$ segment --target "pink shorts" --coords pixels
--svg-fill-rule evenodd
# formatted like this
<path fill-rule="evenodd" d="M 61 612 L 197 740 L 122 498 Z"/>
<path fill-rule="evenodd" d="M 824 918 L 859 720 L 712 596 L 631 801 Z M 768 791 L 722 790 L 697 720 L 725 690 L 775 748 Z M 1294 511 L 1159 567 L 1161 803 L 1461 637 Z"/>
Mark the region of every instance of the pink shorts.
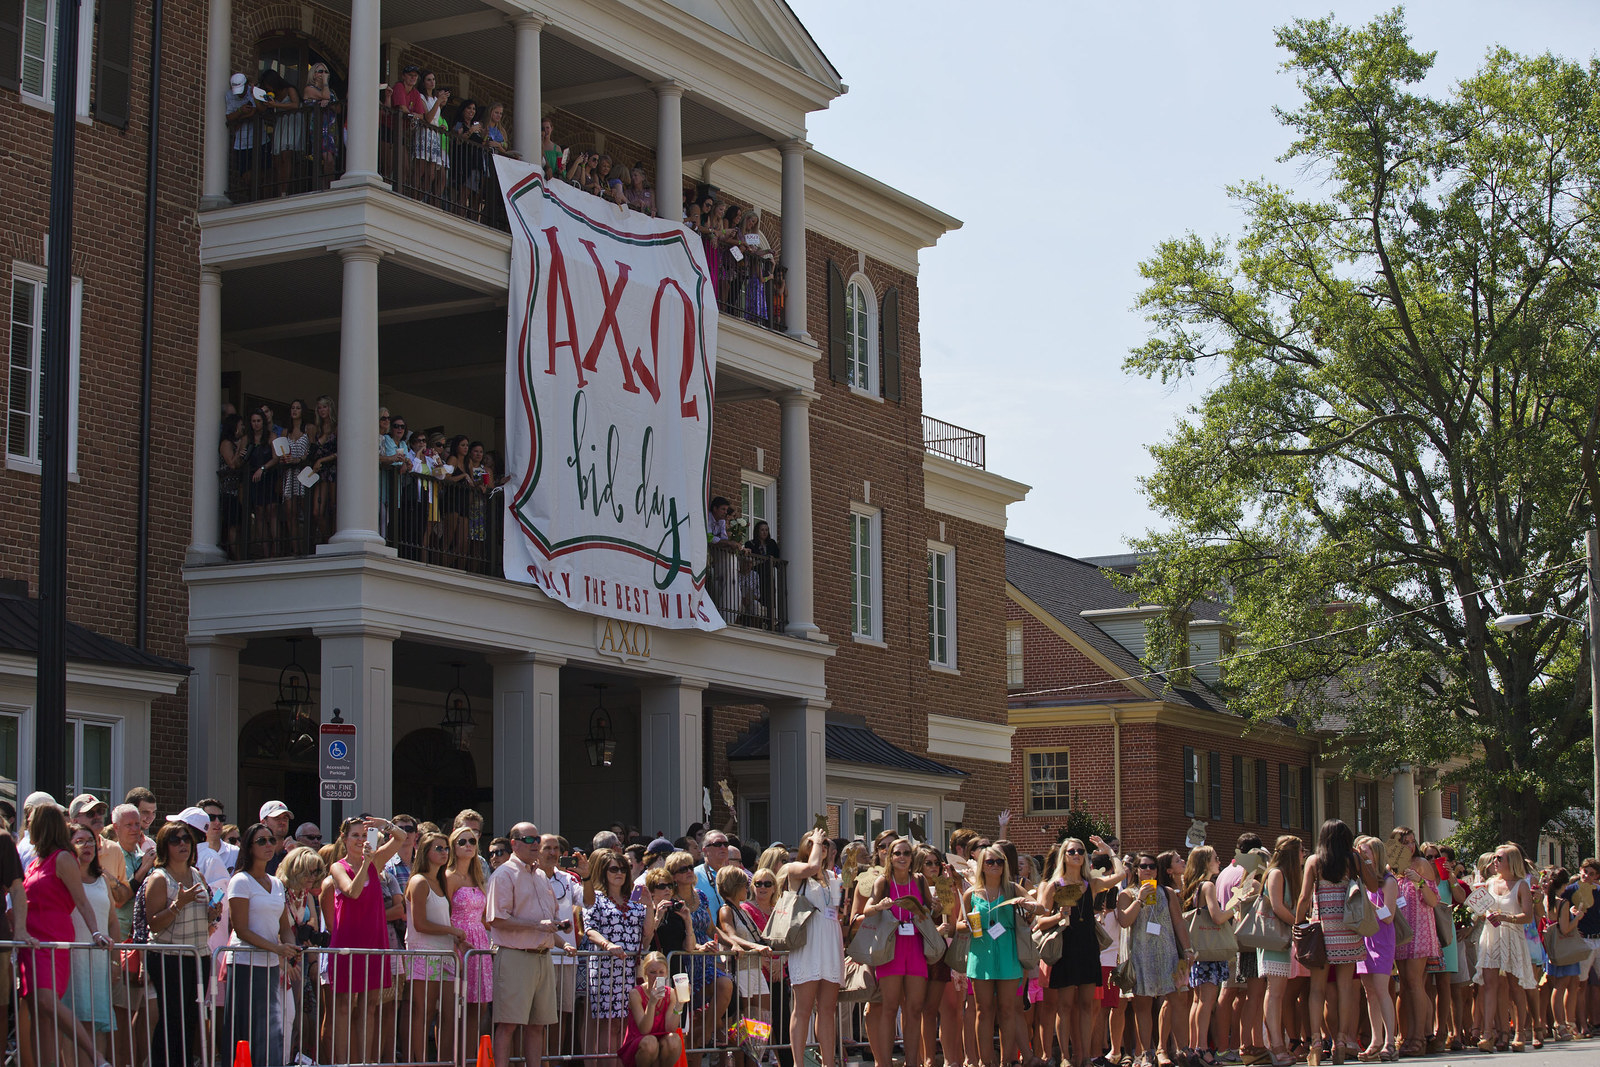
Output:
<path fill-rule="evenodd" d="M 891 961 L 878 967 L 875 973 L 878 978 L 893 976 L 913 976 L 927 978 L 928 967 L 922 946 L 920 934 L 909 935 L 897 935 L 895 941 L 895 953 Z"/>

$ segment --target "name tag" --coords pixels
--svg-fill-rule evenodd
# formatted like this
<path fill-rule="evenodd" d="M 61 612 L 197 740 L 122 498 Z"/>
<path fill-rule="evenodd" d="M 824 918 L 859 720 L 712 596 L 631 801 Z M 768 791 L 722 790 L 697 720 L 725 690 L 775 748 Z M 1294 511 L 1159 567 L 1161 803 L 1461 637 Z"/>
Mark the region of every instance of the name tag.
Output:
<path fill-rule="evenodd" d="M 1005 928 L 1002 923 L 996 922 L 988 928 L 987 933 L 990 938 L 997 940 L 1004 936 L 1005 932 Z"/>
<path fill-rule="evenodd" d="M 1397 901 L 1397 906 L 1402 909 L 1406 908 L 1408 905 L 1408 901 L 1403 897 Z"/>
<path fill-rule="evenodd" d="M 837 922 L 838 920 L 838 908 L 836 907 L 830 906 L 823 909 L 826 919 Z"/>
<path fill-rule="evenodd" d="M 898 936 L 915 936 L 916 930 L 914 923 L 909 921 L 898 924 Z"/>
<path fill-rule="evenodd" d="M 1160 936 L 1162 933 L 1162 928 L 1160 924 L 1156 922 L 1146 922 L 1146 931 L 1148 935 Z"/>
<path fill-rule="evenodd" d="M 1381 920 L 1386 920 L 1390 918 L 1391 913 L 1387 907 L 1381 905 L 1377 907 L 1376 912 L 1377 917 Z"/>

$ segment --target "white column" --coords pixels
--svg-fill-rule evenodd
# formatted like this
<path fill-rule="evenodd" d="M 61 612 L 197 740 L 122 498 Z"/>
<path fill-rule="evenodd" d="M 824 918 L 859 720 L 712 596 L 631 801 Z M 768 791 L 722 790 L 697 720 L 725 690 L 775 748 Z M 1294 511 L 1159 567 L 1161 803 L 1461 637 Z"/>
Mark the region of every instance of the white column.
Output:
<path fill-rule="evenodd" d="M 221 271 L 202 267 L 197 312 L 198 327 L 195 380 L 193 460 L 191 484 L 191 541 L 185 556 L 185 565 L 201 565 L 221 562 L 227 557 L 219 547 L 219 486 L 216 472 L 219 461 L 219 429 L 222 399 L 221 378 L 221 324 L 222 316 Z"/>
<path fill-rule="evenodd" d="M 377 414 L 379 403 L 378 300 L 378 265 L 383 252 L 373 247 L 364 245 L 341 249 L 343 276 L 340 361 L 337 412 L 339 447 L 339 475 L 337 483 L 337 528 L 328 545 L 319 546 L 319 552 L 361 551 L 384 547 L 378 528 L 379 491 L 377 470 L 378 444 Z"/>
<path fill-rule="evenodd" d="M 367 626 L 315 628 L 314 633 L 320 642 L 320 673 L 316 684 L 320 692 L 321 722 L 329 722 L 338 708 L 342 721 L 357 726 L 356 749 L 357 800 L 344 804 L 345 818 L 365 811 L 386 817 L 395 810 L 392 781 L 394 740 L 392 706 L 393 644 L 399 632 Z M 324 826 L 331 820 L 328 802 L 323 802 L 321 816 Z"/>
<path fill-rule="evenodd" d="M 825 714 L 828 703 L 820 701 L 795 700 L 769 703 L 769 756 L 771 831 L 774 838 L 792 844 L 814 825 L 815 817 L 826 813 L 826 753 Z"/>
<path fill-rule="evenodd" d="M 779 488 L 779 530 L 786 560 L 787 586 L 788 633 L 809 638 L 818 633 L 814 618 L 812 481 L 809 430 L 809 405 L 818 394 L 807 391 L 795 391 L 779 396 L 781 412 L 781 478 Z"/>
<path fill-rule="evenodd" d="M 641 761 L 641 825 L 648 834 L 658 830 L 671 839 L 681 835 L 691 823 L 705 819 L 702 798 L 704 779 L 702 767 L 702 698 L 706 683 L 675 677 L 663 683 L 645 684 L 640 687 Z"/>
<path fill-rule="evenodd" d="M 1418 830 L 1418 815 L 1417 792 L 1414 773 L 1411 765 L 1403 765 L 1393 773 L 1393 826 L 1409 826 L 1414 830 Z"/>
<path fill-rule="evenodd" d="M 351 0 L 349 60 L 345 106 L 347 121 L 346 144 L 346 170 L 335 186 L 382 183 L 378 170 L 379 84 L 382 76 L 380 62 L 381 0 Z"/>
<path fill-rule="evenodd" d="M 546 832 L 560 832 L 560 670 L 565 658 L 539 653 L 528 653 L 491 659 L 494 691 L 493 718 L 494 757 L 493 772 L 494 803 L 492 825 L 503 828 L 523 820 L 532 822 Z"/>
<path fill-rule="evenodd" d="M 209 0 L 204 108 L 204 135 L 201 208 L 228 206 L 227 189 L 231 140 L 226 121 L 226 101 L 231 73 L 231 0 Z"/>
<path fill-rule="evenodd" d="M 542 97 L 540 41 L 544 20 L 532 15 L 520 15 L 510 19 L 514 32 L 515 82 L 513 87 L 511 145 L 525 161 L 538 162 L 540 158 Z"/>
<path fill-rule="evenodd" d="M 1438 842 L 1446 835 L 1443 827 L 1442 792 L 1437 771 L 1423 771 L 1424 778 L 1420 817 L 1420 826 L 1416 828 L 1419 836 L 1419 844 L 1424 841 Z"/>
<path fill-rule="evenodd" d="M 188 682 L 188 780 L 190 797 L 212 797 L 221 801 L 228 812 L 236 811 L 239 766 L 238 749 L 240 726 L 238 689 L 240 652 L 248 642 L 242 638 L 227 636 L 199 637 L 191 636 L 188 641 L 188 657 L 193 670 Z"/>
<path fill-rule="evenodd" d="M 807 328 L 807 295 L 804 154 L 812 146 L 801 138 L 780 144 L 782 160 L 781 195 L 781 262 L 786 271 L 786 333 L 809 342 L 810 338 Z"/>
<path fill-rule="evenodd" d="M 682 205 L 682 104 L 683 88 L 671 80 L 653 84 L 658 104 L 658 124 L 655 187 L 655 203 L 657 216 L 676 222 L 681 217 Z"/>

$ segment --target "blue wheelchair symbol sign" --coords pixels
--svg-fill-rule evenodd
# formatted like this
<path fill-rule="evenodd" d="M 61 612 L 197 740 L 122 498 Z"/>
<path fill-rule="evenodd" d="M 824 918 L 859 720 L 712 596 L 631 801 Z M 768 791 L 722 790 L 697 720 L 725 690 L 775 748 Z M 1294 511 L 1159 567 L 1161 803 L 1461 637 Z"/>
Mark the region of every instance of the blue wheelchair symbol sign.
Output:
<path fill-rule="evenodd" d="M 343 760 L 347 755 L 347 747 L 343 741 L 335 740 L 330 743 L 328 748 L 329 756 L 335 760 Z"/>

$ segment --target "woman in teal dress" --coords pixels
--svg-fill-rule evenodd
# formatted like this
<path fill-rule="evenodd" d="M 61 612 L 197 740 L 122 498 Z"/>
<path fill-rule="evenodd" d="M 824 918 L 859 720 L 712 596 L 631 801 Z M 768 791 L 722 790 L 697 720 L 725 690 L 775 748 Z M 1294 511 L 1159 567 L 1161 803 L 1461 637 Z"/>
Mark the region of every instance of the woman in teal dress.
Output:
<path fill-rule="evenodd" d="M 1006 856 L 1001 848 L 992 845 L 978 853 L 979 882 L 964 894 L 963 907 L 972 933 L 966 972 L 977 1000 L 977 1036 L 985 1067 L 994 1067 L 994 1036 L 998 1018 L 1004 1063 L 1011 1063 L 1016 1057 L 1015 1037 L 1018 1006 L 1016 988 L 1024 973 L 1017 952 L 1017 936 L 1028 936 L 1032 911 L 1029 902 L 1008 903 L 1015 898 L 1024 896 L 1024 891 L 1010 880 Z"/>

